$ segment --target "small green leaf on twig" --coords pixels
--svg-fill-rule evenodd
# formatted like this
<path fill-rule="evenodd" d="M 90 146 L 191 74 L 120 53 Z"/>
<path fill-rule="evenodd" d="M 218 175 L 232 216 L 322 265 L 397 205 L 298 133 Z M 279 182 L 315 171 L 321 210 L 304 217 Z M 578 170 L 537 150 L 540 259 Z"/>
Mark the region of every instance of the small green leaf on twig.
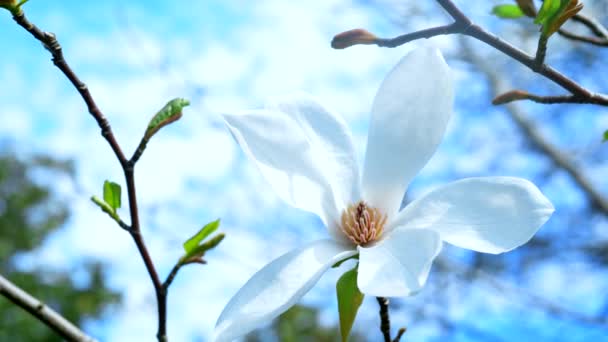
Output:
<path fill-rule="evenodd" d="M 225 233 L 219 233 L 214 236 L 208 240 L 195 247 L 188 252 L 181 258 L 179 262 L 183 264 L 185 263 L 201 261 L 206 252 L 218 246 L 221 241 L 225 238 Z"/>
<path fill-rule="evenodd" d="M 121 207 L 121 188 L 119 184 L 106 180 L 103 187 L 103 197 L 105 202 L 112 208 L 114 212 Z"/>
<path fill-rule="evenodd" d="M 163 127 L 167 125 L 180 119 L 182 115 L 182 109 L 187 106 L 191 103 L 187 100 L 182 98 L 175 98 L 167 103 L 152 119 L 148 125 L 144 137 L 145 140 L 149 140 L 155 133 Z"/>
<path fill-rule="evenodd" d="M 99 206 L 102 211 L 106 213 L 110 216 L 115 220 L 119 220 L 119 218 L 114 209 L 108 204 L 96 196 L 92 196 L 91 199 L 97 206 Z"/>
<path fill-rule="evenodd" d="M 345 273 L 338 279 L 336 286 L 340 323 L 340 329 L 342 338 L 342 342 L 347 342 L 351 330 L 359 308 L 361 306 L 364 296 L 357 287 L 357 265 L 356 267 Z"/>
<path fill-rule="evenodd" d="M 523 16 L 524 16 L 524 12 L 522 10 L 518 5 L 512 4 L 505 4 L 503 5 L 499 5 L 495 6 L 492 10 L 492 13 L 498 17 L 503 18 L 510 19 L 519 18 Z"/>
<path fill-rule="evenodd" d="M 608 130 L 606 130 L 603 135 L 603 142 L 604 142 L 608 141 Z"/>
<path fill-rule="evenodd" d="M 183 247 L 186 254 L 190 253 L 193 250 L 207 237 L 217 230 L 220 225 L 220 219 L 211 222 L 207 224 L 202 228 L 193 236 L 185 242 L 184 241 Z"/>

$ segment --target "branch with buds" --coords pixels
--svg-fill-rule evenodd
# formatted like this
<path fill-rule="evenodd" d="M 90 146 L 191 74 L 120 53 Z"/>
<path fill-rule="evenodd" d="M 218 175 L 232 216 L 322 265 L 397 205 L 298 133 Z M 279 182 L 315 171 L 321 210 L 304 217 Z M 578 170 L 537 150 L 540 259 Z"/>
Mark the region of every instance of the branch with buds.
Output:
<path fill-rule="evenodd" d="M 135 165 L 142 155 L 150 139 L 162 128 L 180 119 L 182 115 L 182 109 L 190 104 L 187 100 L 179 98 L 169 101 L 150 121 L 140 143 L 131 158 L 127 159 L 116 138 L 107 119 L 97 105 L 87 86 L 77 76 L 64 57 L 61 46 L 53 33 L 42 31 L 27 19 L 21 7 L 28 0 L 0 0 L 0 6 L 10 11 L 15 22 L 22 27 L 41 43 L 51 53 L 53 63 L 67 78 L 80 94 L 85 103 L 90 114 L 96 121 L 101 130 L 101 134 L 111 147 L 123 171 L 127 188 L 128 204 L 131 221 L 129 225 L 121 219 L 117 211 L 121 205 L 121 189 L 117 183 L 105 181 L 103 192 L 103 199 L 94 196 L 90 199 L 104 212 L 108 214 L 118 225 L 130 234 L 140 254 L 153 285 L 156 294 L 158 314 L 158 324 L 157 337 L 159 341 L 167 341 L 166 323 L 167 319 L 167 297 L 168 289 L 179 269 L 186 264 L 205 263 L 202 258 L 205 252 L 217 246 L 225 236 L 221 232 L 207 241 L 203 241 L 210 233 L 216 230 L 219 225 L 219 220 L 212 222 L 184 244 L 185 254 L 177 263 L 165 281 L 161 281 L 142 234 L 141 230 L 134 172 Z M 65 325 L 61 320 L 45 320 L 44 317 L 23 306 L 28 311 L 48 325 L 57 325 L 52 328 L 60 333 Z M 66 339 L 68 335 L 62 334 Z"/>
<path fill-rule="evenodd" d="M 576 1 L 565 2 L 564 8 L 554 13 L 550 13 L 549 17 L 542 18 L 543 9 L 538 13 L 536 22 L 542 25 L 536 56 L 529 55 L 518 48 L 496 36 L 473 22 L 450 0 L 437 0 L 437 3 L 455 20 L 452 24 L 435 27 L 417 31 L 392 38 L 380 38 L 363 29 L 350 30 L 336 35 L 331 42 L 331 46 L 336 49 L 343 49 L 355 45 L 375 45 L 382 47 L 394 48 L 415 40 L 443 35 L 459 34 L 471 37 L 492 47 L 553 82 L 569 92 L 569 94 L 553 96 L 542 96 L 533 94 L 520 90 L 514 90 L 498 96 L 492 103 L 501 104 L 519 100 L 530 100 L 535 102 L 547 104 L 566 103 L 581 103 L 608 106 L 608 95 L 595 93 L 548 65 L 544 63 L 547 44 L 549 37 L 556 32 L 571 39 L 585 41 L 597 45 L 608 45 L 608 30 L 593 19 L 576 14 L 583 6 Z M 560 28 L 563 23 L 570 18 L 588 27 L 596 37 L 584 37 L 573 34 Z M 524 13 L 531 16 L 537 13 L 530 8 L 526 8 Z"/>

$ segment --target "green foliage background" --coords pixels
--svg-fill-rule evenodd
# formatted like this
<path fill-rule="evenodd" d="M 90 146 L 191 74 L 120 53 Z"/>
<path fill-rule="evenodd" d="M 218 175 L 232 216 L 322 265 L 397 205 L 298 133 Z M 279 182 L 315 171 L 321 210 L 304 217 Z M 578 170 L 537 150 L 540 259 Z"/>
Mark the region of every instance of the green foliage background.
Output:
<path fill-rule="evenodd" d="M 99 263 L 86 261 L 78 263 L 69 270 L 59 270 L 36 267 L 32 269 L 21 269 L 16 262 L 17 258 L 33 251 L 47 238 L 64 224 L 69 216 L 68 204 L 58 196 L 48 186 L 35 183 L 31 174 L 41 172 L 51 177 L 62 177 L 74 175 L 71 162 L 59 161 L 46 157 L 33 157 L 27 160 L 22 160 L 7 152 L 1 152 L 0 157 L 0 274 L 56 310 L 69 320 L 80 326 L 88 319 L 98 318 L 109 305 L 119 303 L 120 295 L 108 288 L 104 276 L 104 267 Z M 59 341 L 62 340 L 43 324 L 5 298 L 0 296 L 0 341 Z M 72 273 L 78 271 L 79 281 L 75 282 Z"/>

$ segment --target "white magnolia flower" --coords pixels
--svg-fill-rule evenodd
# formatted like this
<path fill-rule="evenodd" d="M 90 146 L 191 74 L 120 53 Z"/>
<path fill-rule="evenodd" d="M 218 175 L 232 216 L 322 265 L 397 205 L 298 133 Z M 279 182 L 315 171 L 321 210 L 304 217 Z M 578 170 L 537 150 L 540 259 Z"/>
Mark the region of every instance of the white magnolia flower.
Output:
<path fill-rule="evenodd" d="M 432 262 L 441 250 L 442 241 L 476 251 L 496 254 L 511 250 L 527 242 L 548 219 L 554 210 L 553 206 L 533 184 L 523 179 L 503 177 L 468 178 L 440 187 L 398 211 L 406 189 L 411 180 L 428 161 L 443 137 L 453 107 L 453 89 L 451 73 L 438 50 L 426 48 L 413 51 L 402 59 L 384 80 L 373 103 L 366 155 L 361 176 L 355 154 L 350 131 L 343 120 L 306 95 L 299 94 L 286 98 L 263 109 L 224 117 L 229 129 L 246 154 L 257 166 L 281 198 L 291 205 L 318 215 L 329 230 L 331 239 L 317 241 L 292 251 L 271 262 L 255 274 L 229 302 L 218 319 L 215 335 L 217 341 L 233 340 L 270 321 L 293 305 L 315 284 L 325 271 L 337 262 L 359 254 L 357 287 L 366 295 L 387 297 L 411 295 L 420 290 L 426 281 Z"/>

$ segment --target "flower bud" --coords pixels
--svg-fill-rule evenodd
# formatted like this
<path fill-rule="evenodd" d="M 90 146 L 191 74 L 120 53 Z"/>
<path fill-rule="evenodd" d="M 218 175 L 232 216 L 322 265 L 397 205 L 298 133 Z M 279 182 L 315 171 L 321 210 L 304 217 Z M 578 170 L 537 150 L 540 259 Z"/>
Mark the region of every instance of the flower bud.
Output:
<path fill-rule="evenodd" d="M 347 31 L 343 32 L 337 35 L 333 38 L 331 43 L 331 47 L 335 49 L 343 49 L 354 45 L 361 44 L 375 44 L 378 39 L 375 35 L 363 29 L 354 29 Z"/>
<path fill-rule="evenodd" d="M 492 100 L 492 104 L 495 105 L 499 105 L 507 103 L 518 100 L 528 99 L 530 94 L 526 92 L 521 90 L 512 90 L 510 91 L 509 91 L 499 95 Z"/>

